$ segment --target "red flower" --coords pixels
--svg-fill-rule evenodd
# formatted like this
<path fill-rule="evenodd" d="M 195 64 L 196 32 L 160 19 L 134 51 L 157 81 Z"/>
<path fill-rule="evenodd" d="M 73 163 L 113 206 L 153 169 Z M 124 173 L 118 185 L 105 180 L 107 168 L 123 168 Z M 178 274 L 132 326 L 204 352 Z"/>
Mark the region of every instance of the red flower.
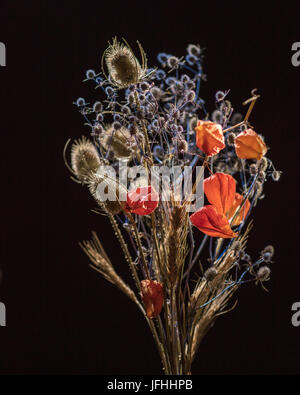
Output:
<path fill-rule="evenodd" d="M 215 237 L 230 238 L 235 237 L 238 235 L 233 232 L 230 226 L 229 220 L 234 217 L 238 209 L 241 205 L 244 199 L 244 197 L 236 192 L 236 184 L 234 178 L 228 174 L 220 173 L 216 173 L 204 180 L 204 191 L 207 198 L 211 205 L 204 206 L 190 217 L 192 224 L 205 234 Z M 250 207 L 250 203 L 248 199 L 246 199 L 245 203 L 233 221 L 232 226 L 237 226 L 245 219 Z"/>
<path fill-rule="evenodd" d="M 206 205 L 193 214 L 192 214 L 190 218 L 193 225 L 195 226 L 204 233 L 210 236 L 215 237 L 228 238 L 232 238 L 237 236 L 237 234 L 233 232 L 226 216 L 218 213 L 218 211 L 216 207 L 212 205 Z"/>
<path fill-rule="evenodd" d="M 235 144 L 236 155 L 242 159 L 255 159 L 259 160 L 266 154 L 267 150 L 267 146 L 262 139 L 256 132 L 251 129 L 247 129 L 236 136 L 234 144 Z"/>
<path fill-rule="evenodd" d="M 204 121 L 198 120 L 197 125 L 195 129 L 196 133 L 196 145 L 209 157 L 215 155 L 225 148 L 225 142 L 223 132 L 221 126 L 213 122 L 209 121 Z"/>
<path fill-rule="evenodd" d="M 141 280 L 141 289 L 142 299 L 144 304 L 146 308 L 147 318 L 154 318 L 158 316 L 161 312 L 164 301 L 164 295 L 163 288 L 161 284 L 154 280 Z"/>
<path fill-rule="evenodd" d="M 158 205 L 159 197 L 156 191 L 150 186 L 140 187 L 135 190 L 131 191 L 127 194 L 127 200 L 125 210 L 135 214 L 142 215 L 147 215 L 151 213 L 156 209 Z"/>

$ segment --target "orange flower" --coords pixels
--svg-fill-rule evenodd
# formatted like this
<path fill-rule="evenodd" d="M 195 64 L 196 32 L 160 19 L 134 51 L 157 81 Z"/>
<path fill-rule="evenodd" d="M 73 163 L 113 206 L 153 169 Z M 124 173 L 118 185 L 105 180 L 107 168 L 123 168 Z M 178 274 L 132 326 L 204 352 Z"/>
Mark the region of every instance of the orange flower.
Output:
<path fill-rule="evenodd" d="M 215 237 L 230 238 L 236 237 L 237 233 L 233 232 L 230 226 L 229 220 L 234 216 L 237 210 L 244 200 L 244 197 L 236 192 L 236 183 L 233 177 L 227 174 L 221 173 L 216 173 L 204 180 L 204 191 L 207 198 L 211 205 L 206 205 L 196 212 L 190 217 L 192 224 L 205 234 Z M 234 219 L 232 226 L 237 226 L 245 219 L 250 207 L 250 203 L 247 198 L 244 205 L 240 210 L 238 215 Z"/>
<path fill-rule="evenodd" d="M 198 120 L 197 125 L 195 129 L 196 133 L 196 143 L 197 147 L 201 149 L 208 157 L 215 155 L 225 148 L 225 144 L 223 132 L 221 126 L 213 122 L 209 121 L 204 121 Z"/>
<path fill-rule="evenodd" d="M 238 226 L 246 217 L 250 208 L 250 203 L 248 199 L 247 198 L 243 206 L 240 210 L 238 214 L 234 219 L 232 226 Z M 235 197 L 235 199 L 231 208 L 227 213 L 227 217 L 230 218 L 234 217 L 235 214 L 237 210 L 241 205 L 244 199 L 244 197 L 236 192 Z"/>
<path fill-rule="evenodd" d="M 193 225 L 197 227 L 201 231 L 209 236 L 215 237 L 226 238 L 232 238 L 237 236 L 237 233 L 233 232 L 226 216 L 218 213 L 218 211 L 216 207 L 212 205 L 206 205 L 199 209 L 198 211 L 191 215 L 190 219 Z"/>
<path fill-rule="evenodd" d="M 129 211 L 132 213 L 140 215 L 147 215 L 151 213 L 156 209 L 158 205 L 159 197 L 156 191 L 149 186 L 144 187 L 140 187 L 135 190 L 131 191 L 127 194 L 127 201 L 126 205 L 125 210 Z"/>
<path fill-rule="evenodd" d="M 255 159 L 259 160 L 267 153 L 267 148 L 264 142 L 260 136 L 256 132 L 251 129 L 247 129 L 236 136 L 235 141 L 235 146 L 236 154 L 239 158 L 244 159 Z"/>
<path fill-rule="evenodd" d="M 233 204 L 235 199 L 236 189 L 236 183 L 234 178 L 230 175 L 222 173 L 216 173 L 211 176 L 205 179 L 203 183 L 204 185 L 204 191 L 207 198 L 210 203 L 216 207 L 219 214 L 225 214 L 229 211 Z"/>
<path fill-rule="evenodd" d="M 162 285 L 158 282 L 154 280 L 141 280 L 141 289 L 142 299 L 144 304 L 146 308 L 147 318 L 154 318 L 158 316 L 161 312 L 164 301 L 164 294 Z"/>

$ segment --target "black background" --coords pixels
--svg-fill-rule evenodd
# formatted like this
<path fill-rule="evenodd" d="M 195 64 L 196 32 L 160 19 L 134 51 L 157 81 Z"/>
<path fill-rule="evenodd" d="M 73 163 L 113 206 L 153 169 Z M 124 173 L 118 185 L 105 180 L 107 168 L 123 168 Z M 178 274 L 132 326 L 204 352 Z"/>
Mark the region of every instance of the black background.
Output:
<path fill-rule="evenodd" d="M 300 6 L 273 1 L 271 6 L 225 2 L 123 1 L 95 2 L 47 1 L 1 1 L 0 7 L 0 40 L 7 46 L 7 66 L 0 68 L 0 109 L 2 197 L 1 234 L 1 264 L 3 275 L 0 299 L 7 307 L 7 327 L 0 327 L 0 374 L 157 374 L 161 372 L 160 361 L 149 331 L 143 318 L 133 303 L 89 267 L 87 258 L 79 248 L 78 241 L 90 238 L 90 230 L 96 230 L 120 274 L 130 281 L 126 265 L 107 220 L 92 213 L 95 206 L 87 191 L 71 181 L 62 159 L 62 149 L 68 137 L 77 138 L 88 132 L 72 102 L 79 96 L 95 98 L 97 93 L 91 86 L 81 83 L 88 68 L 99 70 L 101 55 L 112 36 L 124 37 L 132 44 L 138 39 L 146 50 L 150 65 L 156 65 L 156 54 L 161 50 L 181 57 L 189 43 L 198 43 L 205 48 L 204 70 L 209 80 L 202 85 L 200 96 L 205 99 L 209 111 L 213 110 L 214 94 L 218 89 L 231 89 L 230 99 L 237 110 L 245 111 L 241 104 L 255 87 L 262 95 L 250 119 L 257 131 L 263 133 L 270 148 L 269 156 L 283 175 L 279 183 L 267 183 L 265 200 L 261 201 L 255 212 L 255 225 L 247 248 L 254 257 L 266 244 L 274 244 L 276 252 L 271 281 L 267 285 L 269 293 L 248 283 L 238 291 L 238 306 L 234 311 L 218 320 L 201 345 L 193 369 L 193 374 L 300 374 L 300 328 L 291 325 L 291 305 L 300 300 L 299 279 L 300 269 L 297 255 L 299 227 L 299 121 L 300 69 L 291 65 L 291 44 L 300 40 L 299 20 Z"/>

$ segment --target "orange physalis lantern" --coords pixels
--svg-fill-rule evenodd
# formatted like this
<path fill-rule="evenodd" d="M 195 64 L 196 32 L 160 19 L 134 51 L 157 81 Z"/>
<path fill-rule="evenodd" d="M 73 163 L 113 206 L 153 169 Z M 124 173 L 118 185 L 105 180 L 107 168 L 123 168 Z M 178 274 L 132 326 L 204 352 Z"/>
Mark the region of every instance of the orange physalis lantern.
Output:
<path fill-rule="evenodd" d="M 255 159 L 259 160 L 265 155 L 267 151 L 267 147 L 263 140 L 256 132 L 251 129 L 247 129 L 236 136 L 234 144 L 235 146 L 236 155 L 242 159 Z"/>
<path fill-rule="evenodd" d="M 236 237 L 237 233 L 233 232 L 230 225 L 229 220 L 234 217 L 238 209 L 244 201 L 244 197 L 236 192 L 236 183 L 234 178 L 230 175 L 223 173 L 216 173 L 204 180 L 204 192 L 211 205 L 206 205 L 190 216 L 192 224 L 204 233 L 212 237 L 231 238 Z M 244 204 L 234 219 L 232 226 L 237 226 L 245 219 L 250 207 L 250 203 L 247 198 Z"/>
<path fill-rule="evenodd" d="M 142 299 L 144 304 L 146 308 L 146 313 L 148 318 L 153 318 L 157 317 L 160 313 L 164 302 L 164 294 L 162 285 L 158 282 L 154 280 L 141 280 L 141 289 Z"/>
<path fill-rule="evenodd" d="M 132 213 L 140 215 L 147 215 L 153 212 L 157 208 L 159 199 L 158 193 L 150 186 L 140 187 L 132 191 L 127 194 L 127 201 L 126 205 L 125 210 L 129 211 Z"/>
<path fill-rule="evenodd" d="M 236 189 L 236 183 L 234 178 L 230 175 L 223 173 L 216 173 L 211 176 L 205 179 L 203 183 L 204 187 L 204 192 L 209 202 L 216 207 L 219 214 L 226 214 L 232 206 L 235 199 Z"/>
<path fill-rule="evenodd" d="M 226 216 L 218 213 L 218 211 L 216 207 L 212 205 L 206 205 L 198 210 L 198 211 L 191 215 L 190 219 L 193 225 L 197 227 L 201 231 L 209 236 L 215 237 L 226 238 L 232 238 L 238 235 L 234 232 L 233 232 Z"/>
<path fill-rule="evenodd" d="M 213 122 L 209 121 L 204 121 L 198 120 L 197 125 L 195 129 L 196 133 L 196 143 L 197 147 L 201 149 L 208 157 L 215 155 L 225 148 L 225 142 L 223 132 L 221 126 Z"/>

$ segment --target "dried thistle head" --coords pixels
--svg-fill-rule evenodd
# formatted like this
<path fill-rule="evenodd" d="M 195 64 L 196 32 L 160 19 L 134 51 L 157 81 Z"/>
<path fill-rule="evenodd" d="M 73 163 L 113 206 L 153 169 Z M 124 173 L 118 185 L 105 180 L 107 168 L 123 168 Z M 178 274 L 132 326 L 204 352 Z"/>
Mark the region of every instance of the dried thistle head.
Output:
<path fill-rule="evenodd" d="M 88 185 L 90 191 L 92 195 L 99 205 L 106 211 L 113 215 L 119 214 L 125 206 L 126 204 L 127 189 L 120 183 L 115 178 L 100 174 L 96 173 L 97 174 L 90 174 Z"/>
<path fill-rule="evenodd" d="M 71 153 L 71 165 L 74 172 L 78 179 L 83 183 L 88 183 L 88 175 L 91 173 L 95 173 L 99 167 L 101 163 L 100 158 L 96 149 L 94 145 L 84 136 L 80 139 L 75 141 L 72 146 Z"/>
<path fill-rule="evenodd" d="M 125 44 L 118 42 L 117 38 L 115 37 L 112 44 L 109 44 L 108 48 L 104 52 L 102 60 L 102 66 L 103 72 L 105 75 L 103 64 L 103 60 L 104 58 L 108 71 L 109 75 L 108 79 L 115 85 L 120 89 L 125 88 L 132 84 L 136 84 L 145 78 L 147 70 L 147 61 L 145 53 L 143 49 L 139 43 L 138 43 L 142 59 L 142 66 L 139 62 L 133 53 L 131 49 L 124 39 Z"/>
<path fill-rule="evenodd" d="M 99 141 L 102 146 L 107 150 L 111 150 L 114 154 L 117 159 L 124 159 L 128 158 L 129 159 L 136 155 L 137 149 L 137 138 L 131 134 L 129 130 L 125 127 L 121 125 L 116 131 L 113 125 L 109 125 L 106 129 L 104 133 L 99 137 L 100 141 Z"/>

